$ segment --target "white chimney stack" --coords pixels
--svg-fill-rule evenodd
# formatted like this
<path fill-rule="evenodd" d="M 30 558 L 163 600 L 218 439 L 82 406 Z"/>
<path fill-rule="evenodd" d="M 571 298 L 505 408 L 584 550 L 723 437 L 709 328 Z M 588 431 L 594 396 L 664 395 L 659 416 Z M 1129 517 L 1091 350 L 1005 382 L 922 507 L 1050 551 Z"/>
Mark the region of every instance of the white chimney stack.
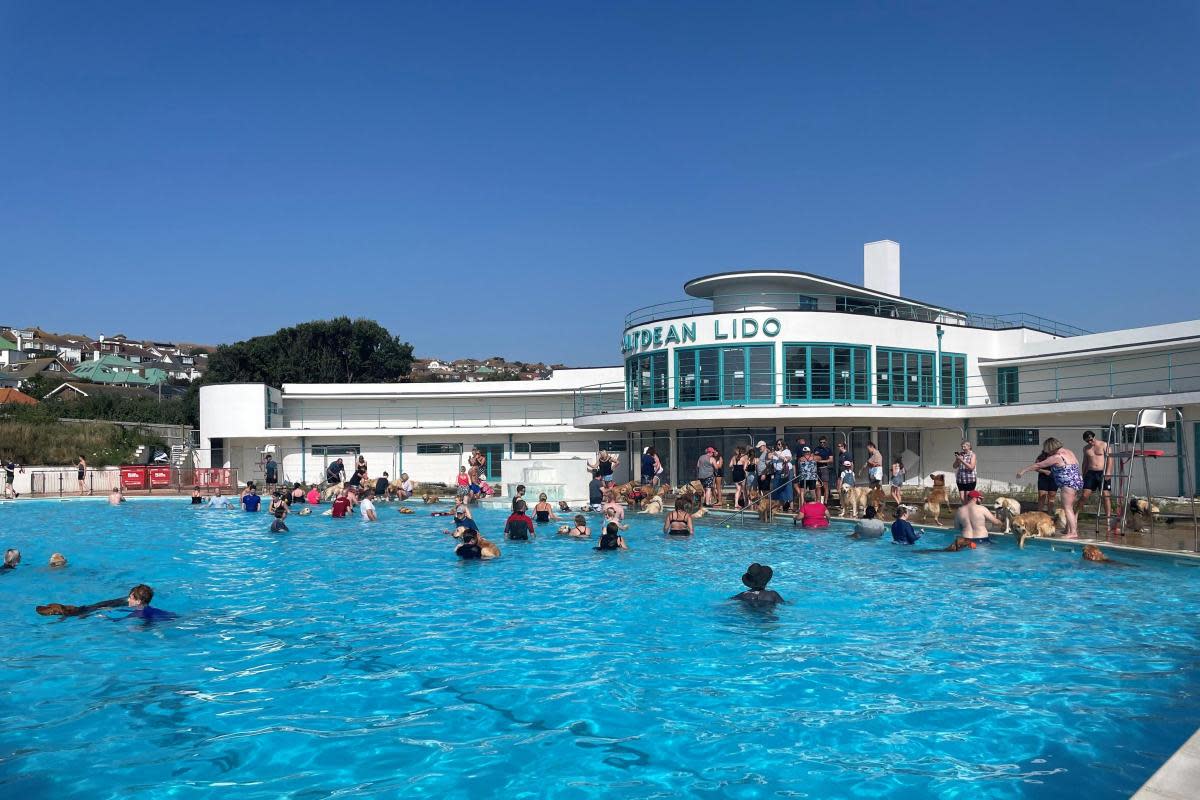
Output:
<path fill-rule="evenodd" d="M 864 244 L 864 288 L 893 295 L 900 296 L 900 245 L 896 242 L 888 239 Z"/>

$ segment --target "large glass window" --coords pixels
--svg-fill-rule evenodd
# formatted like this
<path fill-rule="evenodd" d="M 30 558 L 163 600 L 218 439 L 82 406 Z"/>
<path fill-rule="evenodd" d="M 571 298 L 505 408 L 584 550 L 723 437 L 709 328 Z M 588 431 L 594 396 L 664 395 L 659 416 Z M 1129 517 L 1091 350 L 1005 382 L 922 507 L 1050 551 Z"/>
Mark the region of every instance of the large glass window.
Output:
<path fill-rule="evenodd" d="M 635 356 L 627 360 L 626 365 L 627 409 L 638 410 L 645 408 L 659 408 L 668 406 L 668 390 L 667 353 L 663 351 Z"/>
<path fill-rule="evenodd" d="M 941 405 L 959 406 L 967 404 L 966 389 L 966 356 L 959 354 L 943 353 L 941 357 Z"/>
<path fill-rule="evenodd" d="M 790 344 L 784 346 L 785 403 L 869 403 L 869 348 L 844 345 L 820 344 Z"/>
<path fill-rule="evenodd" d="M 878 403 L 933 405 L 936 401 L 934 389 L 934 364 L 935 356 L 934 352 L 876 348 L 876 394 Z"/>
<path fill-rule="evenodd" d="M 1018 367 L 1002 367 L 997 370 L 997 402 L 1002 405 L 1019 403 L 1020 399 Z"/>
<path fill-rule="evenodd" d="M 691 348 L 676 351 L 677 405 L 707 404 L 712 405 L 733 405 L 774 402 L 773 345 Z"/>

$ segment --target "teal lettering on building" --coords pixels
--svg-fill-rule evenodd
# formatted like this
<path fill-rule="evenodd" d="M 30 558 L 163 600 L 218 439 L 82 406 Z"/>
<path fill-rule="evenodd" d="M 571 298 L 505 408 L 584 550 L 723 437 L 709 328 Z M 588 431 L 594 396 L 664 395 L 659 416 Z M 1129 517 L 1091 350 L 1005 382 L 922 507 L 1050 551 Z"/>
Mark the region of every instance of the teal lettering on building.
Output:
<path fill-rule="evenodd" d="M 660 326 L 648 327 L 626 332 L 622 340 L 622 354 L 637 350 L 650 350 L 678 344 L 685 344 L 697 341 L 697 322 L 691 321 Z M 771 317 L 761 321 L 751 318 L 713 319 L 713 339 L 717 341 L 732 339 L 751 339 L 761 337 L 777 337 L 781 331 L 781 323 L 777 318 Z"/>

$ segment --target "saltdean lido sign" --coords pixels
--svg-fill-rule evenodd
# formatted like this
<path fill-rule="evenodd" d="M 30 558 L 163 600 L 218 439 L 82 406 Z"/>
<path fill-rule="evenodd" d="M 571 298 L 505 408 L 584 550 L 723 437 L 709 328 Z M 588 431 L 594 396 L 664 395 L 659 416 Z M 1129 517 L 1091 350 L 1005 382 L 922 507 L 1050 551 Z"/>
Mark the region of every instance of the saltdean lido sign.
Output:
<path fill-rule="evenodd" d="M 645 327 L 628 331 L 623 336 L 622 353 L 652 350 L 669 346 L 697 342 L 697 328 L 700 323 L 695 320 L 676 322 L 665 325 Z M 712 319 L 712 340 L 716 342 L 748 339 L 777 337 L 781 330 L 781 323 L 776 317 L 760 320 L 752 318 Z"/>

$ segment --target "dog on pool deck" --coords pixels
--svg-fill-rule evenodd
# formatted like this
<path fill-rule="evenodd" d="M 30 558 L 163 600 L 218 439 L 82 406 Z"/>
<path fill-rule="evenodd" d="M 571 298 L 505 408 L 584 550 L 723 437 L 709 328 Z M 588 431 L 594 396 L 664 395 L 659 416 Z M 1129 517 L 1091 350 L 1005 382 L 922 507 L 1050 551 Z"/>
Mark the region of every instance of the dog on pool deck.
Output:
<path fill-rule="evenodd" d="M 1129 530 L 1139 533 L 1148 533 L 1156 515 L 1161 510 L 1150 501 L 1142 498 L 1131 497 L 1129 501 L 1127 518 Z"/>
<path fill-rule="evenodd" d="M 1006 532 L 1010 529 L 1007 526 L 1011 521 L 1011 530 L 1017 538 L 1019 548 L 1024 548 L 1026 539 L 1032 536 L 1045 537 L 1051 536 L 1057 531 L 1065 528 L 1065 515 L 1063 519 L 1063 528 L 1058 527 L 1054 518 L 1044 512 L 1035 511 L 1018 514 L 1006 520 Z"/>
<path fill-rule="evenodd" d="M 1011 520 L 1022 513 L 1020 504 L 1017 500 L 1006 497 L 1000 497 L 995 500 L 993 507 L 996 516 L 1004 522 L 1004 528 L 1003 533 L 1009 533 L 1011 529 Z"/>
<path fill-rule="evenodd" d="M 934 473 L 929 476 L 934 484 L 928 490 L 923 505 L 923 514 L 926 521 L 932 516 L 935 524 L 940 524 L 940 513 L 943 506 L 947 505 L 948 499 L 945 474 Z"/>
<path fill-rule="evenodd" d="M 842 516 L 857 520 L 867 509 L 867 494 L 871 491 L 865 486 L 848 486 L 841 491 L 842 509 Z"/>
<path fill-rule="evenodd" d="M 661 514 L 663 511 L 662 498 L 658 496 L 650 497 L 643 503 L 642 513 Z"/>
<path fill-rule="evenodd" d="M 867 494 L 867 505 L 874 506 L 880 519 L 884 518 L 886 509 L 887 500 L 887 496 L 881 487 L 872 487 Z"/>
<path fill-rule="evenodd" d="M 759 500 L 757 504 L 757 509 L 758 517 L 760 522 L 772 522 L 775 509 L 775 502 L 768 496 L 764 494 Z"/>

